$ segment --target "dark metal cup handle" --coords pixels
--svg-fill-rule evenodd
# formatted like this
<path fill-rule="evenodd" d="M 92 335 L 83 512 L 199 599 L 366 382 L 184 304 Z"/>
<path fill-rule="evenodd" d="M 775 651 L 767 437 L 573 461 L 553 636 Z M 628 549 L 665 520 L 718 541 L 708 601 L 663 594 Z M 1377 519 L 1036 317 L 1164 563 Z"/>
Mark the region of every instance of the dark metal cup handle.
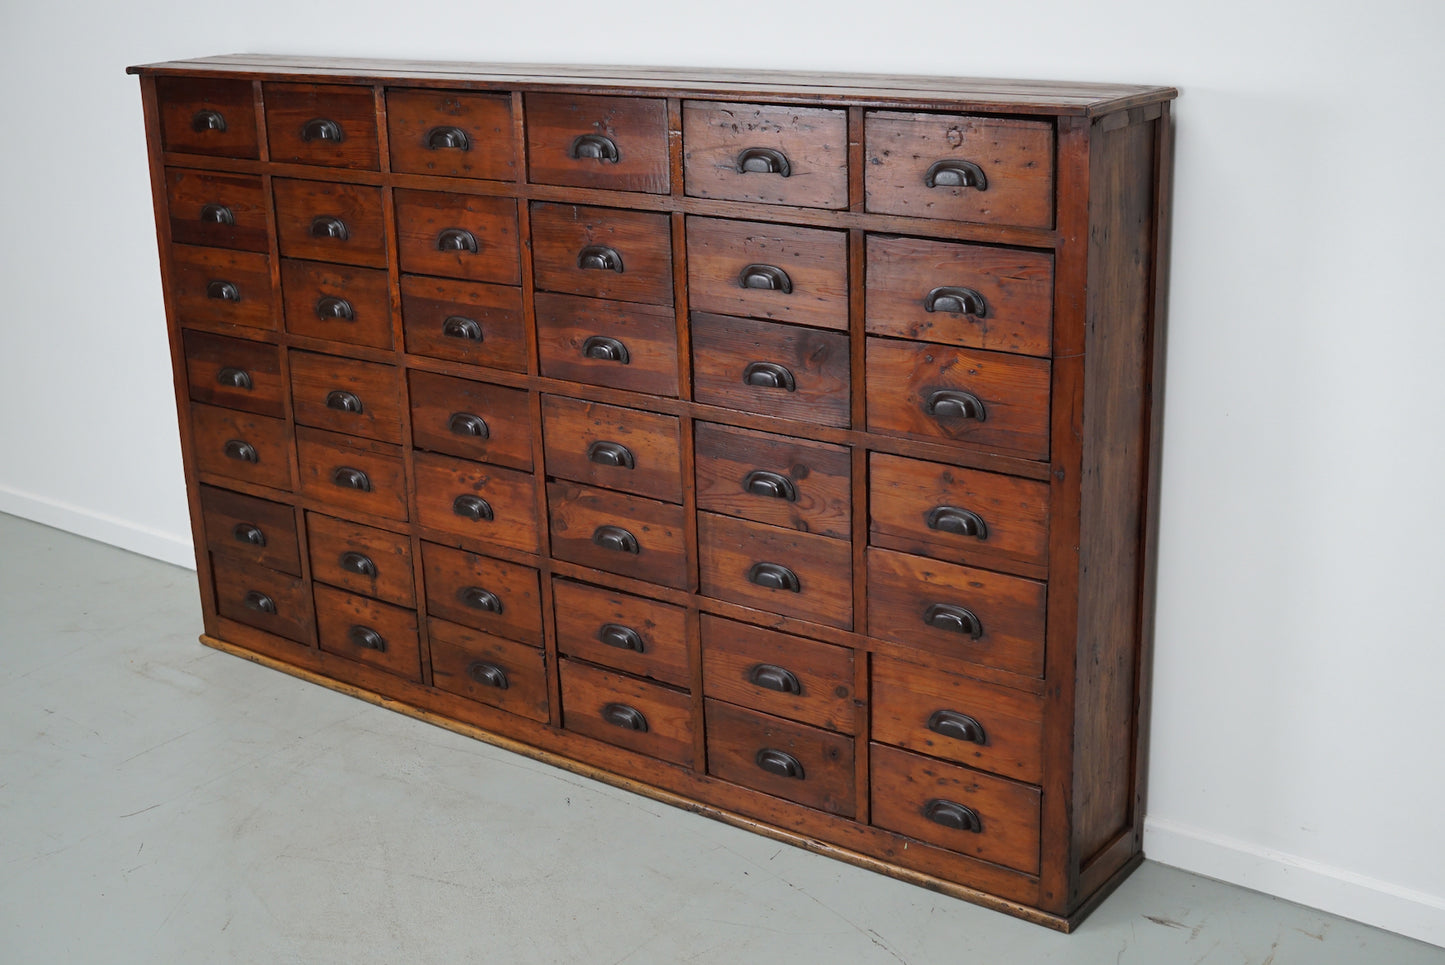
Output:
<path fill-rule="evenodd" d="M 273 599 L 264 593 L 252 589 L 246 593 L 242 600 L 243 606 L 255 612 L 273 615 L 277 613 L 277 608 Z"/>
<path fill-rule="evenodd" d="M 983 627 L 980 619 L 970 610 L 964 607 L 951 604 L 936 603 L 929 606 L 924 613 L 924 621 L 928 626 L 947 632 L 967 636 L 975 640 L 980 639 L 983 634 Z"/>
<path fill-rule="evenodd" d="M 754 361 L 748 364 L 743 371 L 743 382 L 752 386 L 784 390 L 790 392 L 796 391 L 796 383 L 792 372 L 785 366 L 771 362 Z"/>
<path fill-rule="evenodd" d="M 442 326 L 442 332 L 443 336 L 478 342 L 483 341 L 483 333 L 480 325 L 476 320 L 466 317 L 453 315 L 446 318 Z"/>
<path fill-rule="evenodd" d="M 588 337 L 582 344 L 582 355 L 589 359 L 617 362 L 626 366 L 630 361 L 630 354 L 624 343 L 614 338 L 597 335 Z"/>
<path fill-rule="evenodd" d="M 608 270 L 618 273 L 624 273 L 624 265 L 620 253 L 611 247 L 599 245 L 587 245 L 580 250 L 577 259 L 577 268 L 584 270 Z"/>
<path fill-rule="evenodd" d="M 605 441 L 597 441 L 589 445 L 586 454 L 588 461 L 603 466 L 622 468 L 630 470 L 635 469 L 635 459 L 633 453 L 626 447 L 617 443 Z"/>
<path fill-rule="evenodd" d="M 348 413 L 359 414 L 363 412 L 363 403 L 356 394 L 343 390 L 332 390 L 327 394 L 325 405 L 330 409 Z"/>
<path fill-rule="evenodd" d="M 492 521 L 494 517 L 493 511 L 488 502 L 480 497 L 469 494 L 464 494 L 456 497 L 453 502 L 453 514 L 475 521 Z"/>
<path fill-rule="evenodd" d="M 640 545 L 634 535 L 624 528 L 609 524 L 604 524 L 595 529 L 591 539 L 594 544 L 607 550 L 635 555 L 640 554 Z"/>
<path fill-rule="evenodd" d="M 341 466 L 334 469 L 331 476 L 332 483 L 338 487 L 351 489 L 361 492 L 371 492 L 371 484 L 368 476 L 364 471 L 346 466 Z"/>
<path fill-rule="evenodd" d="M 949 418 L 971 419 L 980 422 L 986 422 L 987 411 L 981 399 L 971 393 L 953 390 L 938 390 L 929 395 L 924 406 L 928 414 L 938 417 Z"/>
<path fill-rule="evenodd" d="M 801 593 L 800 580 L 792 570 L 780 564 L 769 562 L 760 562 L 752 564 L 747 573 L 747 579 L 752 583 L 763 588 L 788 591 L 794 593 Z"/>
<path fill-rule="evenodd" d="M 264 532 L 254 524 L 242 522 L 235 525 L 232 532 L 233 538 L 238 542 L 259 547 L 265 547 L 267 542 Z"/>
<path fill-rule="evenodd" d="M 427 149 L 432 150 L 441 150 L 448 149 L 466 152 L 470 149 L 470 140 L 466 132 L 455 126 L 440 126 L 431 128 L 424 137 L 424 142 Z"/>
<path fill-rule="evenodd" d="M 752 470 L 745 475 L 742 484 L 743 490 L 749 494 L 793 502 L 797 501 L 797 491 L 791 480 L 777 473 L 764 470 Z"/>
<path fill-rule="evenodd" d="M 200 110 L 193 115 L 192 122 L 192 130 L 198 133 L 203 133 L 208 131 L 223 132 L 227 131 L 227 122 L 222 114 L 213 110 Z"/>
<path fill-rule="evenodd" d="M 456 412 L 451 414 L 448 423 L 448 429 L 453 435 L 481 439 L 489 439 L 489 428 L 486 422 L 480 417 L 470 413 Z"/>
<path fill-rule="evenodd" d="M 924 298 L 924 308 L 928 313 L 939 312 L 971 315 L 981 319 L 987 317 L 988 313 L 987 303 L 982 294 L 971 288 L 952 286 L 943 286 L 932 289 Z"/>
<path fill-rule="evenodd" d="M 471 586 L 460 589 L 458 596 L 462 603 L 470 608 L 484 611 L 499 615 L 503 613 L 504 606 L 499 596 L 495 593 L 480 587 Z"/>
<path fill-rule="evenodd" d="M 343 220 L 334 216 L 324 215 L 313 218 L 308 232 L 313 238 L 345 241 L 349 240 L 349 229 Z"/>
<path fill-rule="evenodd" d="M 381 634 L 372 628 L 360 625 L 353 625 L 348 632 L 348 638 L 353 645 L 361 648 L 375 651 L 381 653 L 385 653 L 387 649 L 387 642 Z"/>
<path fill-rule="evenodd" d="M 780 750 L 769 748 L 762 748 L 755 754 L 755 764 L 765 772 L 781 777 L 801 780 L 805 779 L 804 769 L 800 761 L 792 755 Z"/>
<path fill-rule="evenodd" d="M 353 321 L 355 316 L 354 309 L 350 302 L 343 298 L 332 296 L 324 296 L 316 302 L 315 313 L 319 320 L 334 320 Z"/>
<path fill-rule="evenodd" d="M 344 129 L 336 121 L 326 118 L 313 118 L 304 124 L 301 131 L 301 137 L 304 142 L 310 143 L 316 141 L 339 143 L 345 139 Z"/>
<path fill-rule="evenodd" d="M 801 696 L 801 685 L 796 675 L 785 668 L 770 664 L 757 664 L 748 672 L 748 680 L 754 685 L 781 693 Z"/>
<path fill-rule="evenodd" d="M 259 459 L 257 451 L 250 443 L 239 439 L 230 439 L 225 442 L 223 450 L 226 457 L 239 461 L 254 464 L 258 463 Z"/>
<path fill-rule="evenodd" d="M 644 642 L 637 631 L 629 627 L 612 623 L 606 623 L 599 628 L 598 639 L 604 644 L 614 648 L 627 650 L 638 653 L 645 653 L 645 647 Z"/>
<path fill-rule="evenodd" d="M 975 163 L 959 159 L 945 159 L 933 163 L 927 170 L 924 180 L 927 187 L 964 187 L 982 191 L 987 189 L 987 180 L 981 167 Z"/>
<path fill-rule="evenodd" d="M 235 303 L 241 301 L 241 295 L 239 289 L 234 283 L 223 280 L 210 280 L 206 287 L 206 294 L 208 299 L 218 300 Z"/>
<path fill-rule="evenodd" d="M 199 220 L 205 223 L 231 225 L 235 224 L 234 214 L 228 206 L 212 203 L 207 203 L 201 209 Z"/>
<path fill-rule="evenodd" d="M 636 709 L 624 704 L 616 703 L 609 703 L 602 709 L 602 717 L 608 723 L 624 729 L 639 732 L 648 732 L 648 724 L 644 715 Z"/>
<path fill-rule="evenodd" d="M 987 540 L 988 534 L 986 523 L 981 516 L 969 510 L 945 505 L 934 507 L 925 517 L 926 525 L 932 530 L 973 538 L 983 541 Z"/>
<path fill-rule="evenodd" d="M 745 289 L 775 291 L 791 295 L 793 287 L 790 277 L 783 269 L 769 264 L 749 264 L 742 269 L 739 275 L 739 286 Z"/>
<path fill-rule="evenodd" d="M 960 741 L 986 745 L 987 741 L 986 733 L 977 720 L 970 716 L 956 711 L 940 709 L 934 712 L 927 721 L 927 727 L 935 733 Z"/>
<path fill-rule="evenodd" d="M 437 250 L 441 252 L 463 252 L 474 254 L 478 252 L 479 246 L 475 235 L 468 230 L 457 228 L 448 228 L 443 230 L 438 234 L 435 245 Z"/>
<path fill-rule="evenodd" d="M 736 171 L 740 174 L 756 173 L 773 174 L 786 178 L 791 175 L 791 166 L 786 156 L 782 152 L 769 148 L 751 147 L 739 152 L 736 158 Z"/>
<path fill-rule="evenodd" d="M 620 159 L 620 153 L 615 142 L 607 136 L 596 134 L 584 134 L 575 138 L 569 150 L 570 157 L 579 160 L 590 159 L 616 164 Z"/>
<path fill-rule="evenodd" d="M 477 660 L 470 663 L 467 668 L 467 676 L 478 684 L 505 691 L 509 686 L 508 678 L 504 670 L 500 666 L 484 661 Z"/>
<path fill-rule="evenodd" d="M 353 551 L 348 551 L 341 554 L 339 561 L 340 568 L 347 572 L 370 578 L 376 578 L 377 570 L 374 561 L 368 556 L 362 553 Z"/>
<path fill-rule="evenodd" d="M 218 370 L 216 381 L 219 385 L 249 391 L 254 389 L 252 377 L 249 372 L 243 369 L 232 367 L 224 367 Z"/>
<path fill-rule="evenodd" d="M 931 799 L 924 806 L 923 815 L 932 822 L 951 829 L 976 833 L 982 833 L 981 821 L 977 812 L 970 808 L 955 802 L 939 799 Z"/>

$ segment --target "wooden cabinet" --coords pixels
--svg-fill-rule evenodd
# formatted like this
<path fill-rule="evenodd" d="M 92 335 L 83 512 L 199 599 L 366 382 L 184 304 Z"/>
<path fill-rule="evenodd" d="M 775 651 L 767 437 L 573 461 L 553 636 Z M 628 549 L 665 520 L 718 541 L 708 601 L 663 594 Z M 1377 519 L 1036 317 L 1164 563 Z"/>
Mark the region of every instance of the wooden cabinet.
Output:
<path fill-rule="evenodd" d="M 207 643 L 525 753 L 560 756 L 593 777 L 1059 929 L 1071 928 L 1141 860 L 1144 722 L 1148 676 L 1163 279 L 1173 89 L 1110 85 L 627 69 L 499 68 L 237 55 L 140 67 L 158 234 Z"/>

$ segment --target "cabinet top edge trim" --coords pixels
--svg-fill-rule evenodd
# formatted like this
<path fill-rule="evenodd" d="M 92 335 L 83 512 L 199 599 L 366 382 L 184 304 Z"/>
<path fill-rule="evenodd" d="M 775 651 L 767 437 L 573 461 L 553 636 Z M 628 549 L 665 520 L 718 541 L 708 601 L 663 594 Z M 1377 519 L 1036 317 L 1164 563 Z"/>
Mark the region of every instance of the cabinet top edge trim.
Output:
<path fill-rule="evenodd" d="M 840 102 L 965 108 L 973 112 L 1070 115 L 1093 117 L 1178 97 L 1174 87 L 1099 83 L 795 71 L 510 63 L 495 64 L 389 59 L 308 57 L 253 54 L 228 55 L 130 66 L 126 72 L 141 75 L 196 75 L 305 82 L 404 83 L 409 86 L 576 91 L 579 87 L 613 95 L 694 97 L 711 99 L 744 97 L 803 102 Z"/>

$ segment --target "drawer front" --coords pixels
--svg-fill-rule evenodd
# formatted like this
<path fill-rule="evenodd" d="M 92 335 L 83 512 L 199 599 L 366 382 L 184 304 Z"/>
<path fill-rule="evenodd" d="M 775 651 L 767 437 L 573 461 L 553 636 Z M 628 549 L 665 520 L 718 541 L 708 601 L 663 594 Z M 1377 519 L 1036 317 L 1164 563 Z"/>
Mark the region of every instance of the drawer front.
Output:
<path fill-rule="evenodd" d="M 172 268 L 171 293 L 177 320 L 183 326 L 235 325 L 248 328 L 272 330 L 278 328 L 274 307 L 270 260 L 265 254 L 180 245 L 171 247 Z"/>
<path fill-rule="evenodd" d="M 265 252 L 269 250 L 267 208 L 261 177 L 255 175 L 233 174 L 178 168 L 166 168 L 167 207 L 172 241 L 176 243 Z"/>
<path fill-rule="evenodd" d="M 667 214 L 534 202 L 531 209 L 531 226 L 534 249 L 534 272 L 536 287 L 541 290 L 666 306 L 673 305 L 672 257 L 670 220 Z"/>
<path fill-rule="evenodd" d="M 264 83 L 263 88 L 269 151 L 272 162 L 288 162 L 363 170 L 377 170 L 379 157 L 375 98 L 372 88 L 359 86 Z"/>
<path fill-rule="evenodd" d="M 548 475 L 676 503 L 682 502 L 680 425 L 677 417 L 544 394 L 542 404 L 545 453 Z"/>
<path fill-rule="evenodd" d="M 787 106 L 697 101 L 683 104 L 684 177 L 686 194 L 693 197 L 835 209 L 848 207 L 846 115 L 845 111 Z"/>
<path fill-rule="evenodd" d="M 214 554 L 232 558 L 245 563 L 278 570 L 293 576 L 300 576 L 300 557 L 294 510 L 291 506 L 204 485 L 198 489 L 208 549 Z"/>
<path fill-rule="evenodd" d="M 692 351 L 695 400 L 753 413 L 837 427 L 848 427 L 850 390 L 848 338 L 847 334 L 763 321 L 756 321 L 694 312 L 692 316 Z"/>
<path fill-rule="evenodd" d="M 515 372 L 526 372 L 527 354 L 521 291 L 515 288 L 406 275 L 401 278 L 402 310 L 406 350 L 411 353 Z"/>
<path fill-rule="evenodd" d="M 527 473 L 439 455 L 416 453 L 414 459 L 418 523 L 425 528 L 532 553 L 538 550 L 536 491 L 534 477 Z"/>
<path fill-rule="evenodd" d="M 875 740 L 1037 785 L 1043 781 L 1043 697 L 983 683 L 945 668 L 953 666 L 936 660 L 917 663 L 882 654 L 873 654 L 871 668 L 871 735 Z"/>
<path fill-rule="evenodd" d="M 854 658 L 851 650 L 702 613 L 701 624 L 704 693 L 709 697 L 846 734 L 855 732 Z"/>
<path fill-rule="evenodd" d="M 708 423 L 695 424 L 696 494 L 698 509 L 845 540 L 851 538 L 851 456 L 845 447 Z"/>
<path fill-rule="evenodd" d="M 510 95 L 503 94 L 472 93 L 415 89 L 391 89 L 386 94 L 388 136 L 391 170 L 397 172 L 503 181 L 516 181 L 516 153 Z"/>
<path fill-rule="evenodd" d="M 381 188 L 377 187 L 278 178 L 272 182 L 276 208 L 276 228 L 281 254 L 285 256 L 379 268 L 386 266 Z"/>
<path fill-rule="evenodd" d="M 1046 587 L 1045 583 L 870 547 L 868 554 L 869 634 L 1008 672 L 1034 677 L 1044 676 Z"/>
<path fill-rule="evenodd" d="M 706 596 L 847 630 L 852 630 L 851 550 L 848 542 L 706 513 L 698 513 L 701 591 Z"/>
<path fill-rule="evenodd" d="M 525 105 L 530 180 L 535 183 L 665 194 L 670 190 L 667 111 L 664 99 L 556 94 L 526 94 Z"/>
<path fill-rule="evenodd" d="M 690 690 L 691 684 L 687 646 L 686 612 L 683 608 L 605 588 L 554 578 L 553 589 L 558 651 L 635 675 L 654 679 Z"/>
<path fill-rule="evenodd" d="M 397 371 L 394 366 L 292 350 L 289 359 L 294 417 L 297 423 L 399 444 L 401 412 Z"/>
<path fill-rule="evenodd" d="M 285 415 L 280 368 L 280 350 L 276 345 L 185 330 L 183 336 L 189 393 L 193 401 L 233 408 L 279 418 Z"/>
<path fill-rule="evenodd" d="M 768 715 L 757 713 L 709 698 L 705 702 L 709 775 L 833 814 L 851 817 L 856 813 L 855 793 L 854 742 L 852 738 Z"/>
<path fill-rule="evenodd" d="M 870 748 L 872 824 L 940 847 L 1034 875 L 1039 872 L 1040 791 L 1036 788 L 874 743 Z"/>
<path fill-rule="evenodd" d="M 870 234 L 867 241 L 867 274 L 866 328 L 869 333 L 1043 357 L 1050 354 L 1053 295 L 1053 257 L 1049 253 Z"/>
<path fill-rule="evenodd" d="M 403 272 L 452 277 L 497 284 L 516 285 L 520 283 L 520 264 L 516 203 L 515 199 L 399 189 L 394 192 L 400 265 Z"/>
<path fill-rule="evenodd" d="M 400 450 L 395 446 L 299 426 L 295 432 L 303 495 L 330 506 L 405 521 L 408 517 L 406 486 Z"/>
<path fill-rule="evenodd" d="M 404 607 L 414 608 L 416 600 L 412 551 L 409 537 L 313 512 L 306 514 L 312 579 Z"/>
<path fill-rule="evenodd" d="M 652 684 L 569 660 L 560 660 L 559 664 L 564 727 L 569 730 L 646 755 L 689 766 L 693 760 L 692 699 L 687 695 Z"/>
<path fill-rule="evenodd" d="M 1053 226 L 1054 148 L 1051 122 L 992 117 L 879 111 L 869 113 L 865 120 L 865 190 L 867 211 L 907 216 L 1045 228 Z"/>
<path fill-rule="evenodd" d="M 873 542 L 954 562 L 990 564 L 1008 568 L 1009 563 L 1019 562 L 1039 566 L 1047 564 L 1049 505 L 1048 483 L 922 461 L 876 452 L 870 455 L 870 536 Z"/>
<path fill-rule="evenodd" d="M 848 323 L 847 237 L 846 232 L 708 218 L 690 217 L 687 222 L 687 261 L 690 307 L 700 311 L 782 321 L 847 331 Z"/>
<path fill-rule="evenodd" d="M 388 279 L 385 271 L 346 267 L 302 261 L 282 260 L 283 303 L 287 330 L 296 335 L 389 350 L 393 344 L 393 326 L 390 309 Z"/>
<path fill-rule="evenodd" d="M 198 472 L 209 473 L 283 490 L 291 490 L 292 484 L 287 426 L 284 421 L 234 410 L 193 403 L 190 408 L 193 443 L 193 457 Z"/>
<path fill-rule="evenodd" d="M 687 589 L 691 581 L 691 566 L 686 549 L 684 512 L 682 506 L 555 481 L 548 484 L 552 553 L 555 557 L 610 572 L 679 589 Z"/>
<path fill-rule="evenodd" d="M 1050 367 L 1049 361 L 940 345 L 869 337 L 866 345 L 868 429 L 928 439 L 941 438 L 1009 451 L 1035 459 L 1048 459 Z"/>
<path fill-rule="evenodd" d="M 408 372 L 413 440 L 415 447 L 526 471 L 533 469 L 532 441 L 533 429 L 529 397 L 527 391 L 413 370 Z"/>
<path fill-rule="evenodd" d="M 417 617 L 414 610 L 398 607 L 366 597 L 319 585 L 315 589 L 318 643 L 321 650 L 357 661 L 414 681 L 421 680 L 420 644 Z"/>
<path fill-rule="evenodd" d="M 538 292 L 535 297 L 535 305 L 540 371 L 543 376 L 669 397 L 678 396 L 678 360 L 676 318 L 673 309 Z"/>
<path fill-rule="evenodd" d="M 216 593 L 216 611 L 221 616 L 300 643 L 309 645 L 315 642 L 315 624 L 311 594 L 305 581 L 296 576 L 222 557 L 213 555 L 211 561 Z"/>
<path fill-rule="evenodd" d="M 542 615 L 539 576 L 535 569 L 424 541 L 422 551 L 428 613 L 534 646 L 542 646 Z"/>
<path fill-rule="evenodd" d="M 164 150 L 174 152 L 253 159 L 259 158 L 259 153 L 253 84 L 248 80 L 215 80 L 180 77 L 157 77 L 156 89 Z"/>
<path fill-rule="evenodd" d="M 433 684 L 437 688 L 530 719 L 544 722 L 550 719 L 544 656 L 541 650 L 483 632 L 430 618 L 428 628 Z"/>

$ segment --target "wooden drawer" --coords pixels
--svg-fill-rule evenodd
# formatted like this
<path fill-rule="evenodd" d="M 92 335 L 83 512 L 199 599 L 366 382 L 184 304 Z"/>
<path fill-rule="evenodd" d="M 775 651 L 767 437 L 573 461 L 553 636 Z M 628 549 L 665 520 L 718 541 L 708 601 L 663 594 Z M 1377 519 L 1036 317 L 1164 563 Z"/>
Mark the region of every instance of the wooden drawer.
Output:
<path fill-rule="evenodd" d="M 665 194 L 669 191 L 668 123 L 665 99 L 528 93 L 525 98 L 529 176 L 533 183 Z"/>
<path fill-rule="evenodd" d="M 283 260 L 281 272 L 286 329 L 292 334 L 389 350 L 394 343 L 387 274 L 380 270 L 344 267 L 305 261 Z"/>
<path fill-rule="evenodd" d="M 1034 677 L 1044 676 L 1045 583 L 874 548 L 867 551 L 868 627 L 869 634 L 1008 672 Z"/>
<path fill-rule="evenodd" d="M 686 545 L 684 508 L 673 504 L 560 482 L 547 484 L 552 556 L 606 571 L 680 589 L 690 587 L 692 568 Z"/>
<path fill-rule="evenodd" d="M 189 395 L 193 401 L 233 408 L 279 418 L 285 415 L 280 368 L 280 350 L 276 345 L 185 330 L 183 336 Z"/>
<path fill-rule="evenodd" d="M 406 350 L 411 353 L 515 372 L 526 372 L 527 350 L 521 291 L 515 288 L 406 275 L 400 282 Z"/>
<path fill-rule="evenodd" d="M 661 686 L 565 659 L 559 661 L 564 728 L 569 730 L 646 755 L 687 766 L 693 763 L 692 697 Z"/>
<path fill-rule="evenodd" d="M 292 350 L 289 359 L 294 415 L 296 423 L 397 443 L 401 442 L 401 412 L 397 371 L 394 366 Z"/>
<path fill-rule="evenodd" d="M 177 320 L 182 326 L 200 326 L 233 325 L 247 328 L 273 330 L 279 327 L 275 315 L 270 262 L 265 254 L 180 245 L 171 247 L 172 273 L 170 284 L 172 300 Z"/>
<path fill-rule="evenodd" d="M 866 247 L 867 269 L 866 329 L 869 333 L 1044 357 L 1050 354 L 1053 300 L 1053 258 L 1050 253 L 869 234 Z"/>
<path fill-rule="evenodd" d="M 769 322 L 748 320 L 694 312 L 692 316 L 692 352 L 695 400 L 758 414 L 839 427 L 848 427 L 850 391 L 848 336 L 843 333 Z"/>
<path fill-rule="evenodd" d="M 379 158 L 375 96 L 372 88 L 362 86 L 265 83 L 263 89 L 269 152 L 272 162 L 288 162 L 377 171 Z"/>
<path fill-rule="evenodd" d="M 216 597 L 216 612 L 221 616 L 303 644 L 312 645 L 316 639 L 312 598 L 307 583 L 298 577 L 260 566 L 253 565 L 213 554 L 211 560 Z"/>
<path fill-rule="evenodd" d="M 293 507 L 222 489 L 203 485 L 198 488 L 207 547 L 214 554 L 234 558 L 244 563 L 278 570 L 294 576 L 300 576 L 300 554 Z"/>
<path fill-rule="evenodd" d="M 516 200 L 507 198 L 396 189 L 394 193 L 396 209 L 398 254 L 402 271 L 426 275 L 440 275 L 496 284 L 515 285 L 521 283 Z"/>
<path fill-rule="evenodd" d="M 386 92 L 388 139 L 391 170 L 397 172 L 505 181 L 516 181 L 516 156 L 510 95 L 417 89 L 391 89 Z"/>
<path fill-rule="evenodd" d="M 157 77 L 156 90 L 161 126 L 161 137 L 164 151 L 254 159 L 259 157 L 254 87 L 249 80 L 218 80 L 183 77 Z"/>
<path fill-rule="evenodd" d="M 704 693 L 709 697 L 846 734 L 855 733 L 854 664 L 853 650 L 724 619 L 707 613 L 701 615 L 702 656 Z"/>
<path fill-rule="evenodd" d="M 415 611 L 318 584 L 315 588 L 318 644 L 321 650 L 354 660 L 411 680 L 421 681 L 421 667 L 418 623 Z"/>
<path fill-rule="evenodd" d="M 873 654 L 871 668 L 871 735 L 875 740 L 1035 784 L 1043 783 L 1044 698 L 1020 691 L 985 684 L 955 671 L 965 668 L 932 658 L 918 663 L 882 654 Z"/>
<path fill-rule="evenodd" d="M 673 309 L 669 308 L 537 292 L 535 304 L 540 371 L 543 376 L 669 397 L 677 397 L 679 384 L 676 318 Z"/>
<path fill-rule="evenodd" d="M 867 211 L 887 214 L 1045 228 L 1053 226 L 1054 150 L 1052 122 L 995 117 L 878 111 L 868 113 L 865 120 L 865 190 Z"/>
<path fill-rule="evenodd" d="M 424 541 L 422 551 L 427 608 L 429 614 L 535 646 L 542 646 L 542 615 L 539 577 L 536 569 Z"/>
<path fill-rule="evenodd" d="M 848 327 L 848 272 L 847 237 L 846 232 L 709 218 L 690 217 L 686 222 L 689 307 L 700 311 L 790 322 L 846 331 Z"/>
<path fill-rule="evenodd" d="M 928 439 L 943 438 L 1016 453 L 1035 459 L 1047 459 L 1049 454 L 1049 415 L 1050 363 L 1045 360 L 938 345 L 869 337 L 866 348 L 868 429 Z"/>
<path fill-rule="evenodd" d="M 292 489 L 292 482 L 287 425 L 285 421 L 229 409 L 193 403 L 190 408 L 194 462 L 199 473 L 208 473 L 283 490 Z"/>
<path fill-rule="evenodd" d="M 1038 874 L 1041 807 L 1041 794 L 1037 788 L 874 743 L 870 747 L 872 824 L 944 848 L 1030 874 Z"/>
<path fill-rule="evenodd" d="M 414 608 L 416 600 L 411 542 L 407 536 L 312 512 L 307 514 L 307 528 L 312 579 L 405 607 Z"/>
<path fill-rule="evenodd" d="M 605 588 L 554 578 L 553 591 L 558 651 L 638 676 L 652 678 L 690 691 L 691 679 L 687 643 L 686 612 L 683 608 Z"/>
<path fill-rule="evenodd" d="M 682 502 L 681 445 L 678 417 L 548 395 L 542 396 L 542 414 L 547 472 L 551 476 L 677 503 Z"/>
<path fill-rule="evenodd" d="M 276 230 L 282 256 L 381 268 L 386 267 L 386 251 L 383 225 L 382 192 L 380 187 L 277 178 L 272 183 L 276 207 Z"/>
<path fill-rule="evenodd" d="M 414 457 L 416 498 L 418 523 L 424 528 L 533 553 L 538 551 L 536 490 L 534 477 L 527 473 L 449 457 L 417 452 Z"/>
<path fill-rule="evenodd" d="M 698 513 L 701 592 L 706 596 L 847 630 L 852 629 L 851 548 L 848 542 L 706 513 Z"/>
<path fill-rule="evenodd" d="M 836 209 L 848 207 L 846 114 L 843 110 L 689 100 L 683 104 L 684 179 L 686 195 L 694 197 Z"/>
<path fill-rule="evenodd" d="M 413 370 L 408 373 L 413 441 L 415 447 L 528 471 L 533 469 L 532 439 L 533 429 L 529 394 L 524 390 Z"/>
<path fill-rule="evenodd" d="M 673 305 L 672 257 L 670 220 L 667 214 L 534 202 L 531 208 L 531 227 L 534 250 L 534 272 L 536 287 L 541 290 L 667 306 Z"/>
<path fill-rule="evenodd" d="M 398 447 L 364 439 L 298 426 L 295 432 L 301 479 L 300 488 L 303 495 L 329 506 L 400 520 L 408 519 L 407 495 L 401 455 Z"/>
<path fill-rule="evenodd" d="M 695 424 L 696 497 L 699 509 L 846 540 L 851 538 L 851 456 L 845 447 L 709 423 Z"/>
<path fill-rule="evenodd" d="M 172 242 L 264 252 L 269 251 L 267 209 L 261 177 L 255 175 L 233 174 L 171 167 L 166 169 L 167 209 Z"/>
<path fill-rule="evenodd" d="M 541 650 L 483 632 L 429 618 L 428 628 L 433 684 L 437 688 L 529 719 L 546 722 L 549 718 L 545 657 Z"/>
<path fill-rule="evenodd" d="M 1048 559 L 1049 487 L 1047 483 L 874 452 L 870 454 L 870 540 L 875 544 L 952 561 L 1007 567 L 1020 563 L 1043 567 Z"/>
<path fill-rule="evenodd" d="M 708 772 L 713 776 L 833 814 L 851 817 L 855 814 L 854 738 L 736 707 L 708 697 L 705 702 Z"/>

